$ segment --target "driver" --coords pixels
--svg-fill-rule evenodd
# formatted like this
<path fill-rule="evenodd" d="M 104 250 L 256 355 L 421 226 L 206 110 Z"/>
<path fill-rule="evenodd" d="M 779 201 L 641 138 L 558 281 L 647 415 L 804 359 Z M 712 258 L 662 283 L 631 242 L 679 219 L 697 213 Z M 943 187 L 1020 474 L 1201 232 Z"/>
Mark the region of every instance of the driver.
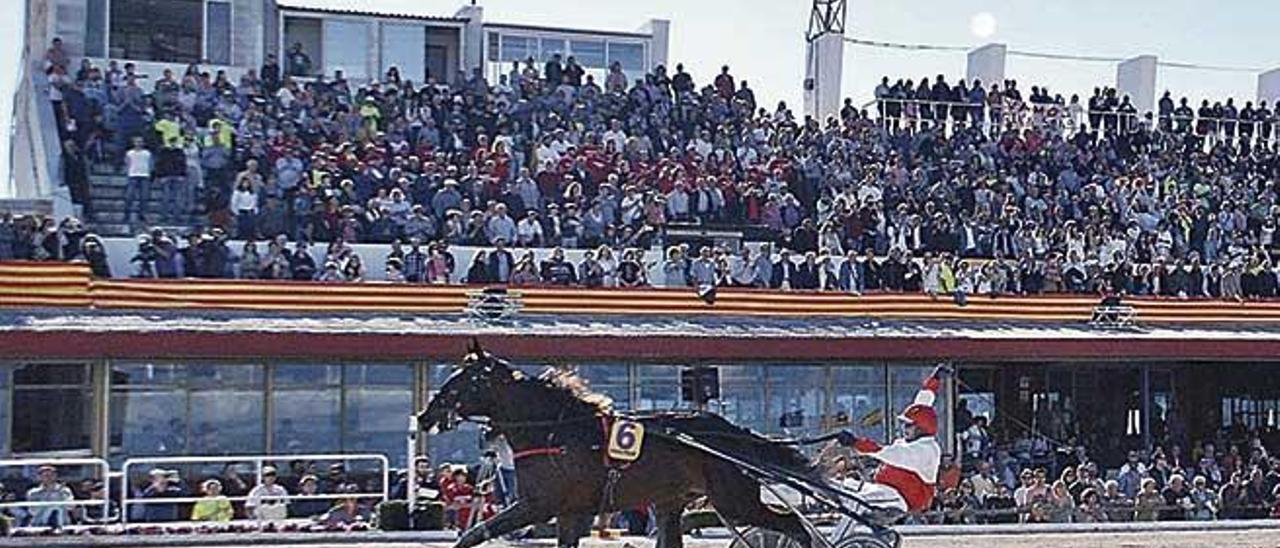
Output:
<path fill-rule="evenodd" d="M 883 446 L 871 439 L 857 436 L 849 431 L 840 432 L 838 438 L 841 443 L 852 447 L 856 453 L 879 461 L 881 465 L 872 482 L 863 482 L 857 488 L 858 494 L 871 506 L 917 513 L 928 509 L 934 497 L 937 474 L 941 458 L 941 449 L 935 438 L 938 431 L 938 417 L 933 405 L 942 377 L 950 371 L 945 365 L 939 365 L 924 382 L 915 399 L 898 418 L 904 423 L 903 435 L 888 446 Z"/>

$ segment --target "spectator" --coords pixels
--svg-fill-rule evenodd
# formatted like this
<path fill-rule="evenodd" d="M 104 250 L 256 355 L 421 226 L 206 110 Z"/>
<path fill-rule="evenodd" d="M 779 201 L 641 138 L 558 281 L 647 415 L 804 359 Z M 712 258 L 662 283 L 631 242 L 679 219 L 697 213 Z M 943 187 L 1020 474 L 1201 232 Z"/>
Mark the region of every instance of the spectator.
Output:
<path fill-rule="evenodd" d="M 116 501 L 107 499 L 106 486 L 104 481 L 93 479 L 88 479 L 81 483 L 81 491 L 89 501 L 101 501 L 103 504 L 88 504 L 77 508 L 78 512 L 77 521 L 82 524 L 93 525 L 100 525 L 112 523 L 120 519 L 120 510 L 119 505 Z"/>
<path fill-rule="evenodd" d="M 149 483 L 142 491 L 139 496 L 143 501 L 140 505 L 140 520 L 149 523 L 178 521 L 179 517 L 177 502 L 166 502 L 167 500 L 181 497 L 183 493 L 178 484 L 177 471 L 157 468 L 151 470 L 148 475 Z"/>
<path fill-rule="evenodd" d="M 1070 494 L 1064 481 L 1061 480 L 1054 482 L 1045 502 L 1045 514 L 1047 521 L 1054 523 L 1071 523 L 1075 512 L 1075 504 Z"/>
<path fill-rule="evenodd" d="M 135 213 L 139 221 L 146 222 L 147 209 L 150 196 L 150 190 L 152 166 L 152 154 L 147 150 L 141 137 L 134 137 L 133 142 L 133 147 L 126 153 L 125 158 L 127 177 L 127 186 L 125 196 L 125 222 L 130 223 Z"/>
<path fill-rule="evenodd" d="M 316 475 L 306 474 L 300 477 L 298 484 L 298 496 L 291 499 L 288 510 L 288 516 L 298 518 L 316 518 L 325 513 L 330 507 L 329 499 L 319 498 L 319 483 Z"/>
<path fill-rule="evenodd" d="M 222 493 L 222 485 L 219 480 L 210 478 L 203 483 L 201 489 L 204 495 L 202 499 L 196 502 L 191 511 L 190 521 L 228 522 L 232 520 L 234 514 L 231 503 Z"/>
<path fill-rule="evenodd" d="M 1109 521 L 1109 515 L 1097 491 L 1092 488 L 1088 488 L 1083 491 L 1080 496 L 1080 503 L 1075 510 L 1074 519 L 1073 521 L 1079 523 L 1099 523 Z"/>
<path fill-rule="evenodd" d="M 74 496 L 70 488 L 59 481 L 56 468 L 51 465 L 42 465 L 37 469 L 38 484 L 26 492 L 25 500 L 29 502 L 54 503 L 74 500 Z M 50 527 L 58 529 L 71 524 L 70 506 L 50 505 L 35 507 L 29 510 L 30 515 L 26 525 L 40 527 Z"/>
<path fill-rule="evenodd" d="M 1216 493 L 1209 489 L 1207 479 L 1203 476 L 1196 476 L 1193 481 L 1193 487 L 1189 495 L 1191 506 L 1189 513 L 1190 520 L 1207 521 L 1217 519 L 1220 504 Z"/>
<path fill-rule="evenodd" d="M 1186 487 L 1184 477 L 1180 474 L 1172 474 L 1168 480 L 1167 485 L 1161 493 L 1164 506 L 1160 512 L 1159 519 L 1163 521 L 1178 520 L 1178 521 L 1187 519 L 1187 512 L 1192 509 L 1193 505 L 1191 498 L 1191 493 Z"/>
<path fill-rule="evenodd" d="M 1134 499 L 1134 521 L 1156 521 L 1160 514 L 1161 508 L 1165 503 L 1165 499 L 1157 488 L 1157 483 L 1155 479 L 1151 478 L 1146 478 L 1141 481 L 1141 486 L 1137 495 Z"/>
<path fill-rule="evenodd" d="M 371 522 L 373 517 L 369 509 L 359 504 L 355 497 L 345 497 L 338 500 L 338 504 L 329 510 L 319 518 L 320 523 L 329 528 L 348 527 L 354 524 Z"/>
<path fill-rule="evenodd" d="M 246 510 L 252 518 L 260 520 L 281 520 L 287 516 L 288 498 L 289 494 L 285 488 L 277 483 L 277 470 L 271 466 L 264 466 L 261 472 L 262 483 L 249 490 Z"/>

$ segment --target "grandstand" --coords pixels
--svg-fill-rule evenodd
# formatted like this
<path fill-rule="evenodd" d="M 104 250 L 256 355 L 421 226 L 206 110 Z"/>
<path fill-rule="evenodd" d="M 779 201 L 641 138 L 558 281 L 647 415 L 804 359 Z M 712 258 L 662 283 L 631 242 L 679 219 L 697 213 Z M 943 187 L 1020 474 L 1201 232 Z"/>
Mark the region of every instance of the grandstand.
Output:
<path fill-rule="evenodd" d="M 732 71 L 693 75 L 667 56 L 670 22 L 655 18 L 630 31 L 546 27 L 496 22 L 474 4 L 450 14 L 318 7 L 303 0 L 172 0 L 157 29 L 145 0 L 27 0 L 31 23 L 14 146 L 24 193 L 44 206 L 0 214 L 0 457 L 97 459 L 111 471 L 138 457 L 183 465 L 185 494 L 227 455 L 255 455 L 255 476 L 278 455 L 314 454 L 310 461 L 387 460 L 359 484 L 388 499 L 391 469 L 411 467 L 416 453 L 436 463 L 475 463 L 481 447 L 476 428 L 406 440 L 406 418 L 424 405 L 473 336 L 529 369 L 572 368 L 623 411 L 696 407 L 680 390 L 685 367 L 714 367 L 721 396 L 710 407 L 743 426 L 786 437 L 848 428 L 879 441 L 893 439 L 893 414 L 914 397 L 921 375 L 939 361 L 958 366 L 940 398 L 942 447 L 967 476 L 988 465 L 1015 482 L 1018 470 L 1095 468 L 1111 479 L 1150 465 L 1166 483 L 1175 470 L 1211 476 L 1215 490 L 1231 485 L 1231 475 L 1262 473 L 1270 484 L 1230 508 L 1232 517 L 1262 517 L 1277 501 L 1280 386 L 1269 373 L 1280 353 L 1280 163 L 1276 77 L 1262 75 L 1257 99 L 1187 103 L 1177 92 L 1156 98 L 1154 56 L 1124 60 L 1117 80 L 1080 97 L 1004 75 L 1004 46 L 974 50 L 965 77 L 887 75 L 864 105 L 818 99 L 814 117 L 761 97 Z M 141 461 L 116 489 L 154 479 Z"/>

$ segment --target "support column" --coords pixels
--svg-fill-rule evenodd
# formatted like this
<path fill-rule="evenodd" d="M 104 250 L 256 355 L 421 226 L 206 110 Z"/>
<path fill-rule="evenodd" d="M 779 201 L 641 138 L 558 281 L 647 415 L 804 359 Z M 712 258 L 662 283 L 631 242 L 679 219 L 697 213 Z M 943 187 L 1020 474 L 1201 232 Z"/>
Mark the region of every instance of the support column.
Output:
<path fill-rule="evenodd" d="M 1274 104 L 1280 100 L 1280 68 L 1276 68 L 1258 75 L 1258 82 L 1257 99 L 1260 101 L 1266 101 L 1270 104 Z"/>
<path fill-rule="evenodd" d="M 1154 111 L 1155 103 L 1155 84 L 1158 58 L 1153 55 L 1143 55 L 1123 61 L 1117 66 L 1116 87 L 1122 97 L 1128 94 L 1139 115 Z"/>
<path fill-rule="evenodd" d="M 483 28 L 483 7 L 478 5 L 467 5 L 458 10 L 456 17 L 467 19 L 467 22 L 461 32 L 461 44 L 462 50 L 459 57 L 462 70 L 469 76 L 474 68 L 483 68 L 483 63 L 486 44 Z"/>
<path fill-rule="evenodd" d="M 1152 449 L 1151 424 L 1152 402 L 1150 366 L 1146 364 L 1142 364 L 1140 371 L 1141 426 L 1144 451 L 1149 454 Z"/>
<path fill-rule="evenodd" d="M 640 32 L 651 35 L 648 50 L 648 66 L 645 67 L 645 71 L 651 71 L 657 66 L 661 65 L 666 66 L 668 62 L 670 29 L 671 21 L 664 19 L 651 19 L 640 28 Z"/>
<path fill-rule="evenodd" d="M 1007 48 L 1006 44 L 991 43 L 972 50 L 968 53 L 967 60 L 966 79 L 969 83 L 979 79 L 985 88 L 989 88 L 992 83 L 1002 83 L 1005 79 L 1005 73 L 1007 53 Z"/>
<path fill-rule="evenodd" d="M 840 110 L 844 38 L 841 34 L 825 34 L 817 37 L 806 45 L 806 77 L 804 81 L 804 114 L 824 122 L 827 117 L 837 115 Z"/>

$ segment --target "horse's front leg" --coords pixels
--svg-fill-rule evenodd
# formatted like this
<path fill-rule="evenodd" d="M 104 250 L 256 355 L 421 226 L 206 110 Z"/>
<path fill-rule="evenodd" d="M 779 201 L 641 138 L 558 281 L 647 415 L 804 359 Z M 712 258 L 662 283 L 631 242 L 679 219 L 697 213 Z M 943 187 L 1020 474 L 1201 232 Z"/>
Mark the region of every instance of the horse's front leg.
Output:
<path fill-rule="evenodd" d="M 470 548 L 494 538 L 500 537 L 526 526 L 547 521 L 553 513 L 531 503 L 527 500 L 519 500 L 490 519 L 473 526 L 461 535 L 453 548 Z"/>

